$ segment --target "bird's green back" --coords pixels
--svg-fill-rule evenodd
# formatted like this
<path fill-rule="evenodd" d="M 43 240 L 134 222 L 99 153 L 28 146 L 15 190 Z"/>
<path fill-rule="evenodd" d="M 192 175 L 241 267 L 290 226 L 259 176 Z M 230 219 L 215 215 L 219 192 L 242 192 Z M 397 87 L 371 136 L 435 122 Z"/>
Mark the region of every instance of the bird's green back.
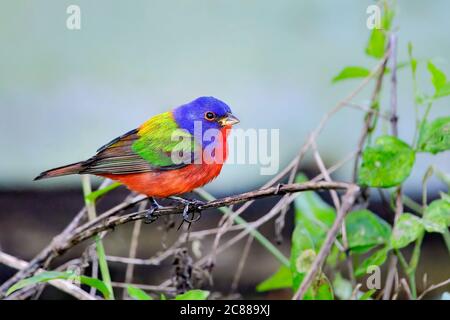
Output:
<path fill-rule="evenodd" d="M 142 125 L 139 129 L 137 133 L 139 137 L 132 145 L 132 150 L 148 162 L 153 166 L 162 167 L 166 167 L 174 165 L 172 157 L 173 152 L 182 152 L 185 154 L 192 154 L 198 146 L 195 142 L 192 135 L 185 130 L 180 129 L 174 119 L 171 112 L 166 112 L 153 117 Z"/>

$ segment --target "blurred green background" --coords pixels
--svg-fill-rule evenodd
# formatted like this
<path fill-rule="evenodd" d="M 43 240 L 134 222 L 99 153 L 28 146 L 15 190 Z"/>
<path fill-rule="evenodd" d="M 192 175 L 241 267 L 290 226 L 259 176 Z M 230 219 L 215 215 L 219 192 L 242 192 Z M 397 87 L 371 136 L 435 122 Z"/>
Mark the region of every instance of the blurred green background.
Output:
<path fill-rule="evenodd" d="M 1 0 L 0 9 L 0 162 L 0 188 L 40 188 L 65 185 L 74 187 L 80 182 L 77 176 L 33 183 L 32 179 L 43 170 L 90 157 L 103 143 L 135 127 L 153 115 L 203 95 L 213 95 L 227 102 L 241 119 L 241 128 L 280 128 L 280 149 L 281 167 L 290 160 L 324 113 L 347 94 L 356 84 L 355 80 L 332 85 L 330 80 L 346 65 L 373 66 L 376 62 L 365 56 L 363 51 L 369 34 L 366 24 L 366 9 L 373 1 L 332 0 L 310 1 L 207 1 L 191 0 L 169 1 L 10 1 Z M 450 3 L 446 0 L 424 1 L 398 1 L 396 23 L 399 28 L 399 62 L 407 60 L 407 41 L 413 41 L 416 56 L 423 59 L 432 58 L 445 71 L 449 72 L 450 43 L 448 39 Z M 349 109 L 338 115 L 327 127 L 319 141 L 319 147 L 326 163 L 330 165 L 354 149 L 362 124 L 362 111 Z M 220 177 L 207 188 L 214 192 L 227 192 L 237 188 L 243 190 L 266 181 L 268 177 L 260 176 L 258 165 L 228 165 Z M 400 135 L 406 140 L 413 135 L 414 118 L 410 71 L 405 67 L 399 75 Z M 445 171 L 450 170 L 450 156 L 448 152 L 434 157 L 419 155 L 414 173 L 406 183 L 408 190 L 414 191 L 431 160 Z M 72 3 L 81 7 L 81 30 L 66 29 L 66 9 Z M 437 101 L 431 116 L 448 114 L 448 101 Z M 429 76 L 422 62 L 418 77 L 423 88 L 430 88 Z M 369 95 L 364 93 L 354 101 L 362 103 Z M 349 170 L 343 170 L 338 178 L 347 179 Z M 238 188 L 234 182 L 236 175 L 242 177 Z M 439 188 L 439 182 L 434 180 L 434 189 Z"/>

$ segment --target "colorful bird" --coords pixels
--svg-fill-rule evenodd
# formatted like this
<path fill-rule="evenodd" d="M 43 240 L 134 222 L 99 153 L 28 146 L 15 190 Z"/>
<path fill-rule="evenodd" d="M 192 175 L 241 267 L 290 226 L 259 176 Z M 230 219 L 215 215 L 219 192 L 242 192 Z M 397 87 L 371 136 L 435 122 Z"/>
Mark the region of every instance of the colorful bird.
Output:
<path fill-rule="evenodd" d="M 219 175 L 227 155 L 227 137 L 233 125 L 239 122 L 227 104 L 213 97 L 199 97 L 193 101 L 175 108 L 170 111 L 156 115 L 138 127 L 118 137 L 99 149 L 95 155 L 87 160 L 46 171 L 40 174 L 35 180 L 43 179 L 73 174 L 92 174 L 118 181 L 125 185 L 131 190 L 145 195 L 149 197 L 151 205 L 148 211 L 148 219 L 152 222 L 152 213 L 161 206 L 156 202 L 155 197 L 162 198 L 171 197 L 180 201 L 185 205 L 183 218 L 188 221 L 189 206 L 198 202 L 186 200 L 175 196 L 189 192 L 208 183 Z"/>

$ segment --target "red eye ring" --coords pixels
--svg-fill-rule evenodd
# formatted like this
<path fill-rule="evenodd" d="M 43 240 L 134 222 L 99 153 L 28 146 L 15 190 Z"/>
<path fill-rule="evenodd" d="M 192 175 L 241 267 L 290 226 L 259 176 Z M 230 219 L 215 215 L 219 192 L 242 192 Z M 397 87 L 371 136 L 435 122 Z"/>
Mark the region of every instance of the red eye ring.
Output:
<path fill-rule="evenodd" d="M 209 121 L 213 121 L 216 117 L 216 114 L 214 112 L 210 111 L 206 112 L 205 113 L 204 118 Z"/>

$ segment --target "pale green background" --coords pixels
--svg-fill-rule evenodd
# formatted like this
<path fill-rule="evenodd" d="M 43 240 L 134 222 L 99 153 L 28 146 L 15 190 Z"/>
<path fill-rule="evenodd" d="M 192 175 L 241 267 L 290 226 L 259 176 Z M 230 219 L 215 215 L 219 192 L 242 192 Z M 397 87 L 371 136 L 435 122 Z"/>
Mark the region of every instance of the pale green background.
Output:
<path fill-rule="evenodd" d="M 226 101 L 241 119 L 241 128 L 281 128 L 281 166 L 290 160 L 324 113 L 350 92 L 357 81 L 331 85 L 330 80 L 344 65 L 361 65 L 372 67 L 376 61 L 365 56 L 364 49 L 370 31 L 365 27 L 366 7 L 374 1 L 347 0 L 343 1 L 255 1 L 182 0 L 178 1 L 0 1 L 0 188 L 36 188 L 78 183 L 78 178 L 63 178 L 52 181 L 32 182 L 32 178 L 42 170 L 90 157 L 99 146 L 118 135 L 135 127 L 152 115 L 202 95 L 213 95 Z M 449 55 L 450 1 L 398 1 L 399 14 L 394 25 L 399 26 L 399 61 L 406 61 L 406 43 L 413 40 L 416 56 L 422 59 L 431 58 L 450 75 Z M 319 140 L 319 147 L 328 166 L 355 148 L 362 122 L 362 112 L 349 110 L 337 116 L 329 125 Z M 228 191 L 249 188 L 270 178 L 259 174 L 258 166 L 230 166 L 209 188 L 214 191 Z M 400 135 L 409 142 L 413 134 L 414 117 L 409 69 L 399 72 Z M 449 152 L 433 157 L 419 154 L 414 175 L 406 182 L 410 190 L 418 190 L 420 180 L 427 165 L 433 163 L 450 172 Z M 82 28 L 79 32 L 66 30 L 66 7 L 71 4 L 80 5 L 82 13 Z M 431 116 L 449 115 L 450 99 L 437 102 Z M 421 86 L 431 92 L 428 77 L 423 62 L 419 71 Z M 354 101 L 363 103 L 370 96 L 368 91 Z M 348 170 L 337 177 L 347 179 Z"/>

